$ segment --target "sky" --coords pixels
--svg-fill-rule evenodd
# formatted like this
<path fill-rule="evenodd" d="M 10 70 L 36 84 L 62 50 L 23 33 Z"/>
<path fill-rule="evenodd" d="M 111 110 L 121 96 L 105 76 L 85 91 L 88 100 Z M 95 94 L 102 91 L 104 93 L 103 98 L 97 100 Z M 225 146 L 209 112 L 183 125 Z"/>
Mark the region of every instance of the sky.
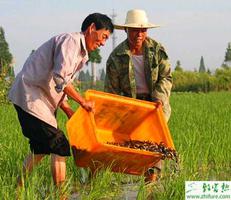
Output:
<path fill-rule="evenodd" d="M 226 49 L 231 41 L 231 1 L 227 0 L 129 0 L 35 0 L 0 0 L 0 25 L 4 29 L 6 39 L 9 45 L 10 51 L 13 55 L 15 62 L 15 72 L 18 73 L 22 67 L 26 59 L 32 50 L 37 48 L 52 37 L 61 33 L 70 32 L 79 32 L 82 22 L 86 16 L 97 11 L 111 16 L 113 12 L 116 14 L 115 23 L 124 24 L 127 11 L 133 9 L 142 9 L 146 11 L 149 21 L 153 23 L 161 25 L 162 27 L 148 30 L 148 35 L 159 42 L 166 48 L 173 70 L 176 65 L 176 61 L 179 59 L 184 70 L 193 70 L 199 68 L 201 55 L 203 56 L 206 68 L 208 68 L 212 71 L 221 66 L 224 59 Z M 102 58 L 102 62 L 97 65 L 98 69 L 105 68 L 106 61 L 112 50 L 112 40 L 110 37 L 105 46 L 100 49 Z M 125 32 L 120 30 L 115 30 L 115 36 L 117 45 L 126 38 Z"/>

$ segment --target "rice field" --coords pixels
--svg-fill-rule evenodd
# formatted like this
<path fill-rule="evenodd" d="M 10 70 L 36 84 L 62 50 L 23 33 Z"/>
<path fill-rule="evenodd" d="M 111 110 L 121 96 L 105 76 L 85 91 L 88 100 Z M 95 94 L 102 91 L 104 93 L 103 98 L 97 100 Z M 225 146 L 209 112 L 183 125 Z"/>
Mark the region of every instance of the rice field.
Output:
<path fill-rule="evenodd" d="M 92 200 L 103 199 L 110 199 L 114 200 L 127 199 L 136 199 L 140 200 L 153 199 L 167 200 L 171 199 L 178 200 L 184 199 L 184 185 L 186 180 L 204 181 L 209 180 L 231 181 L 231 105 L 231 93 L 225 92 L 218 93 L 173 93 L 171 97 L 172 113 L 169 123 L 169 128 L 176 148 L 180 156 L 178 170 L 174 172 L 174 163 L 166 160 L 161 179 L 154 184 L 144 185 L 144 177 L 113 173 L 108 169 L 100 171 L 95 178 L 89 180 L 88 175 L 88 170 L 76 167 L 72 157 L 67 158 L 67 180 L 61 189 L 55 188 L 52 181 L 50 170 L 50 161 L 49 157 L 45 158 L 39 166 L 34 169 L 27 179 L 24 186 L 21 190 L 16 191 L 16 178 L 21 172 L 21 167 L 25 156 L 29 151 L 29 146 L 27 141 L 22 135 L 15 111 L 12 105 L 0 105 L 0 199 L 9 200 L 14 199 L 37 200 L 44 199 L 48 200 L 59 199 L 60 193 L 65 194 L 70 199 Z M 63 113 L 59 112 L 58 119 L 60 128 L 65 130 L 65 124 L 67 119 Z"/>

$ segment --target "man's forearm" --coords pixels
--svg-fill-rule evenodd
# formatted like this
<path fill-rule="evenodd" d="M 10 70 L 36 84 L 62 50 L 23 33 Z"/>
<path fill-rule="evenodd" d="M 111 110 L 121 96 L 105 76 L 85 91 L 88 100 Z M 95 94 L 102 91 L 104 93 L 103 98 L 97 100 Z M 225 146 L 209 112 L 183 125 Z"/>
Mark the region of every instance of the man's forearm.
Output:
<path fill-rule="evenodd" d="M 68 105 L 67 101 L 63 101 L 60 106 L 61 109 L 65 112 L 68 117 L 68 118 L 72 118 L 71 117 L 74 113 L 74 112 L 71 108 L 69 104 Z"/>
<path fill-rule="evenodd" d="M 77 92 L 72 84 L 68 84 L 64 89 L 64 93 L 68 95 L 70 97 L 75 101 L 79 103 L 81 105 L 83 105 L 85 103 L 85 99 Z"/>
<path fill-rule="evenodd" d="M 85 110 L 89 112 L 89 111 L 93 111 L 94 113 L 94 102 L 85 100 L 81 95 L 77 92 L 72 84 L 67 85 L 64 89 L 64 93 L 70 97 L 75 101 L 81 105 Z"/>

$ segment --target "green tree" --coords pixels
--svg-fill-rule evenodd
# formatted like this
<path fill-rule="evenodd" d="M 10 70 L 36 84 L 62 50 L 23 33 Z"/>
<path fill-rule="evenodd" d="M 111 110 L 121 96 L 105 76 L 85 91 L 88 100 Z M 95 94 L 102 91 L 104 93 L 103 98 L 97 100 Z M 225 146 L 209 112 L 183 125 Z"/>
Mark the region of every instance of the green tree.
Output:
<path fill-rule="evenodd" d="M 100 80 L 103 81 L 105 80 L 106 73 L 105 72 L 104 67 L 101 71 L 100 69 Z"/>
<path fill-rule="evenodd" d="M 84 71 L 82 69 L 79 74 L 78 80 L 81 81 L 86 81 L 86 76 Z"/>
<path fill-rule="evenodd" d="M 5 35 L 4 31 L 2 27 L 0 27 L 0 104 L 4 104 L 9 102 L 7 96 L 8 91 L 10 87 L 14 77 L 14 73 L 12 60 L 12 55 L 9 51 L 8 43 L 6 42 Z"/>
<path fill-rule="evenodd" d="M 182 72 L 183 71 L 183 67 L 182 69 L 181 64 L 179 60 L 177 60 L 176 64 L 175 71 L 179 71 Z"/>
<path fill-rule="evenodd" d="M 231 42 L 227 44 L 229 45 L 228 46 L 226 50 L 225 57 L 225 61 L 224 59 L 225 62 L 230 61 L 231 61 Z"/>
<path fill-rule="evenodd" d="M 100 49 L 97 48 L 96 50 L 92 51 L 89 55 L 89 62 L 91 62 L 92 76 L 92 85 L 95 86 L 96 86 L 96 65 L 94 64 L 99 63 L 101 63 L 102 58 L 100 54 Z"/>
<path fill-rule="evenodd" d="M 229 45 L 228 46 L 226 50 L 225 57 L 224 61 L 222 65 L 223 68 L 227 68 L 231 67 L 231 42 L 227 44 Z"/>
<path fill-rule="evenodd" d="M 201 56 L 199 70 L 199 72 L 202 73 L 206 72 L 204 61 L 204 60 L 203 56 Z"/>
<path fill-rule="evenodd" d="M 218 86 L 218 90 L 220 90 L 231 91 L 231 68 L 229 67 L 227 68 L 218 68 L 215 73 L 215 77 L 217 78 Z"/>
<path fill-rule="evenodd" d="M 0 71 L 1 75 L 3 73 L 5 74 L 2 76 L 6 76 L 9 75 L 12 70 L 10 69 L 12 62 L 12 55 L 9 50 L 8 44 L 5 38 L 5 33 L 2 27 L 0 27 Z"/>
<path fill-rule="evenodd" d="M 91 79 L 91 78 L 88 68 L 85 74 L 85 81 L 90 81 Z"/>

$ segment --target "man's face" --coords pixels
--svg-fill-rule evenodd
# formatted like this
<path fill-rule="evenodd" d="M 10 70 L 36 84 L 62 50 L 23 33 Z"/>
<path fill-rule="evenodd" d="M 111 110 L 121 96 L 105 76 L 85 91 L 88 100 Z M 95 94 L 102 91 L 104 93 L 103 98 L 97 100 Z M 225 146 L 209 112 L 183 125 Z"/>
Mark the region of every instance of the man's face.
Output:
<path fill-rule="evenodd" d="M 89 28 L 89 34 L 85 37 L 86 41 L 86 47 L 88 51 L 89 52 L 93 51 L 101 46 L 105 46 L 104 45 L 106 41 L 109 37 L 110 35 L 110 31 L 105 29 L 102 29 L 96 30 L 96 28 L 94 24 L 92 24 Z"/>
<path fill-rule="evenodd" d="M 127 35 L 130 47 L 130 48 L 141 49 L 142 47 L 142 45 L 145 40 L 147 36 L 147 28 L 127 28 Z"/>

